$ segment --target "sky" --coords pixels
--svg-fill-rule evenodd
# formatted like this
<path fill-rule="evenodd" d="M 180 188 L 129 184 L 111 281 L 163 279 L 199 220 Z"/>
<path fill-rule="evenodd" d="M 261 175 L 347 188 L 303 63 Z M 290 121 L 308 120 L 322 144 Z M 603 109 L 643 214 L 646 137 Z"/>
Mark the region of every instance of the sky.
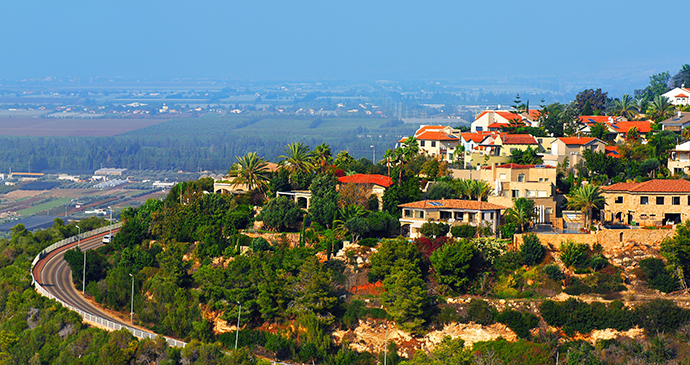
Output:
<path fill-rule="evenodd" d="M 334 80 L 498 79 L 514 76 L 601 79 L 646 79 L 649 74 L 665 71 L 675 74 L 683 63 L 690 63 L 690 37 L 685 16 L 674 20 L 678 7 L 668 7 L 653 1 L 584 0 L 578 1 L 385 1 L 360 1 L 170 0 L 75 1 L 5 0 L 0 15 L 0 79 L 88 77 L 98 76 L 155 79 L 192 78 L 224 78 L 238 80 Z"/>

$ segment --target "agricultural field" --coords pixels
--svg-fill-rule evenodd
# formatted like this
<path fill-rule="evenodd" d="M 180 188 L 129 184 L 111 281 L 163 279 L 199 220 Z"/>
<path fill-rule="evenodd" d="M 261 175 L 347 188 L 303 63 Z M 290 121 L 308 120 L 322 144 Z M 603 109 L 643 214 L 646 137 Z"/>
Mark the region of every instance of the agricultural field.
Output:
<path fill-rule="evenodd" d="M 167 119 L 157 119 L 153 118 L 141 119 L 134 119 L 126 118 L 118 119 L 110 118 L 76 119 L 39 118 L 23 117 L 0 117 L 0 135 L 9 136 L 52 136 L 65 137 L 69 136 L 84 137 L 105 137 L 112 136 L 160 123 Z"/>

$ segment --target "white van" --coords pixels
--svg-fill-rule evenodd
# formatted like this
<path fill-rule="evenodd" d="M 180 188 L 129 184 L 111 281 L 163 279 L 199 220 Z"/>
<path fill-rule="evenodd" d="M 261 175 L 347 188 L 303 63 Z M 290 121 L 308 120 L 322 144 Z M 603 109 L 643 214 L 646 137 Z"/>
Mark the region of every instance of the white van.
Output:
<path fill-rule="evenodd" d="M 113 236 L 109 234 L 105 235 L 104 235 L 102 239 L 102 243 L 106 244 L 111 242 Z"/>

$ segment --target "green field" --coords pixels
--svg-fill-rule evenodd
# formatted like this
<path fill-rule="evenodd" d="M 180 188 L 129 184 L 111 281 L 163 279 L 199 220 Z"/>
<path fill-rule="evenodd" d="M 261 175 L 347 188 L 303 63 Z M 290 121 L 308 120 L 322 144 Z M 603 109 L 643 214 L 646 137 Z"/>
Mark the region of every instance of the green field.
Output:
<path fill-rule="evenodd" d="M 27 208 L 16 212 L 24 217 L 28 216 L 33 215 L 39 212 L 58 207 L 70 202 L 70 198 L 59 198 L 54 200 Z"/>

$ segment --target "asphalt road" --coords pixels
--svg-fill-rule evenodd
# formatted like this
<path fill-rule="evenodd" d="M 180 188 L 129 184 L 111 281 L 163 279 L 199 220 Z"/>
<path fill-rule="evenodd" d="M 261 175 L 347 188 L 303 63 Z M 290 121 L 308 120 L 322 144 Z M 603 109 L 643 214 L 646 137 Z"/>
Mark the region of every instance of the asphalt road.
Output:
<path fill-rule="evenodd" d="M 64 259 L 64 255 L 66 251 L 77 246 L 78 242 L 53 250 L 47 257 L 39 261 L 34 268 L 34 278 L 49 292 L 57 298 L 68 304 L 85 312 L 125 326 L 131 326 L 128 321 L 122 321 L 121 319 L 113 317 L 98 307 L 85 300 L 80 291 L 77 290 L 72 283 L 72 273 L 68 264 Z M 99 247 L 103 245 L 102 240 L 104 233 L 97 235 L 82 239 L 80 244 L 81 249 L 85 251 L 91 250 Z"/>

